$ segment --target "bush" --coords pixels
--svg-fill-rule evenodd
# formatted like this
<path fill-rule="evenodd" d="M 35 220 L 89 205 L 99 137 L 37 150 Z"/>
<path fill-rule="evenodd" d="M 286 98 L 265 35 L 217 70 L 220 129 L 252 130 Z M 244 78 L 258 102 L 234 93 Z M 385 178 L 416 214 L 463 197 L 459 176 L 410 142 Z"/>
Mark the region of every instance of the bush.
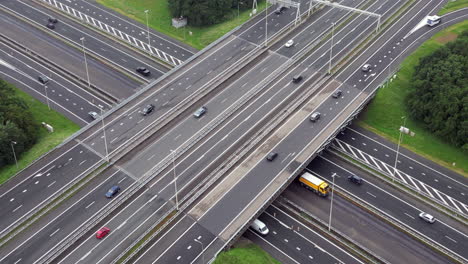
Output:
<path fill-rule="evenodd" d="M 408 111 L 413 118 L 423 123 L 426 128 L 433 133 L 454 145 L 468 151 L 468 48 L 468 31 L 465 31 L 454 41 L 440 48 L 430 55 L 421 59 L 419 64 L 415 69 L 415 73 L 412 78 L 412 82 L 413 88 L 408 95 L 406 99 L 406 103 Z"/>
<path fill-rule="evenodd" d="M 238 8 L 242 9 L 251 8 L 254 0 L 169 0 L 169 9 L 173 17 L 186 17 L 189 25 L 196 26 L 201 26 L 210 25 L 222 22 L 226 19 L 226 14 L 228 14 L 232 8 Z"/>
<path fill-rule="evenodd" d="M 26 103 L 20 98 L 15 95 L 14 88 L 4 81 L 0 79 L 0 167 L 4 165 L 14 163 L 14 159 L 11 146 L 12 142 L 15 142 L 14 149 L 17 156 L 28 149 L 35 144 L 38 136 L 39 125 L 34 119 Z"/>

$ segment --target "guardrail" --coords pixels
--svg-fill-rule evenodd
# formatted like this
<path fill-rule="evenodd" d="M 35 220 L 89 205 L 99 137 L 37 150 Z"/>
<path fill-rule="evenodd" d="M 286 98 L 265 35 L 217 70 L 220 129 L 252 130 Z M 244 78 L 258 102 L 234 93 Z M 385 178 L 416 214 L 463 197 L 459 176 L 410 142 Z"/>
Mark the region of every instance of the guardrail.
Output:
<path fill-rule="evenodd" d="M 338 194 L 354 204 L 364 209 L 387 222 L 403 232 L 409 235 L 449 258 L 456 262 L 461 263 L 465 263 L 468 261 L 466 259 L 456 253 L 449 250 L 416 231 L 412 228 L 383 212 L 374 206 L 363 199 L 359 198 L 360 197 L 350 195 L 346 190 L 336 185 L 335 186 L 335 190 Z M 356 202 L 357 199 L 360 202 Z"/>
<path fill-rule="evenodd" d="M 368 261 L 372 261 L 365 253 L 369 255 L 377 261 L 373 261 L 373 263 L 380 263 L 389 264 L 391 263 L 381 257 L 376 253 L 369 249 L 340 231 L 333 227 L 331 227 L 331 231 L 328 231 L 328 223 L 316 216 L 314 214 L 288 199 L 284 197 L 280 197 L 277 201 L 277 203 L 286 208 L 291 212 L 295 214 L 298 218 L 302 219 L 308 223 L 312 225 L 324 234 L 330 236 L 341 244 L 347 246 L 347 249 L 364 258 Z M 317 224 L 307 219 L 301 214 L 303 214 L 317 222 Z M 356 246 L 359 250 L 355 249 Z M 352 244 L 353 246 L 348 245 Z"/>
<path fill-rule="evenodd" d="M 430 205 L 434 208 L 446 214 L 460 222 L 466 224 L 467 219 L 466 214 L 460 213 L 454 210 L 454 208 L 446 205 L 442 203 L 438 200 L 430 196 L 425 193 L 418 190 L 410 185 L 404 183 L 397 178 L 396 180 L 399 184 L 395 183 L 394 177 L 388 173 L 385 172 L 372 165 L 368 164 L 364 166 L 361 164 L 361 160 L 355 158 L 333 145 L 331 147 L 340 153 L 349 157 L 360 163 L 358 164 L 353 163 L 353 164 L 363 170 L 364 170 L 378 178 L 385 181 L 388 184 L 422 201 Z M 428 203 L 428 200 L 435 202 L 438 206 Z M 328 150 L 338 156 L 341 156 L 333 150 Z M 368 166 L 369 168 L 365 167 Z"/>
<path fill-rule="evenodd" d="M 286 187 L 300 172 L 303 169 L 304 165 L 311 161 L 314 157 L 330 144 L 331 140 L 336 136 L 343 127 L 347 126 L 364 107 L 375 95 L 376 89 L 369 93 L 356 108 L 355 111 L 351 112 L 345 119 L 342 123 L 342 125 L 337 127 L 333 133 L 331 133 L 327 140 L 324 141 L 321 145 L 310 158 L 295 170 L 289 177 L 283 186 L 278 189 L 277 191 L 272 194 L 270 198 L 266 200 L 253 217 L 259 214 L 260 210 L 266 208 L 268 204 L 272 202 L 273 199 L 279 195 L 278 193 Z M 238 229 L 236 235 L 232 236 L 230 240 L 225 243 L 223 247 L 216 252 L 215 256 L 230 244 L 231 244 L 234 239 L 239 236 L 239 234 L 244 230 L 248 228 L 244 226 Z M 353 51 L 349 50 L 347 54 L 349 54 Z M 339 65 L 338 61 L 335 65 Z M 400 10 L 395 10 L 394 13 Z M 380 85 L 376 86 L 380 88 Z M 373 34 L 371 32 L 369 35 Z"/>

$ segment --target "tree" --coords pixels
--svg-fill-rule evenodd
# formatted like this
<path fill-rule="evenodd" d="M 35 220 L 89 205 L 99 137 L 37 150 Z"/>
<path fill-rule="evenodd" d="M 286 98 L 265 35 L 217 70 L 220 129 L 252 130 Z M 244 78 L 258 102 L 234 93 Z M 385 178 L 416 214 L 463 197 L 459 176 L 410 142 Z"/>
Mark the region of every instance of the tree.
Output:
<path fill-rule="evenodd" d="M 23 152 L 31 147 L 36 142 L 38 135 L 39 124 L 35 121 L 29 108 L 25 101 L 16 95 L 13 87 L 4 81 L 0 79 L 0 166 L 13 163 L 14 159 L 11 147 L 11 143 L 12 141 L 16 142 L 15 147 L 15 152 L 18 156 Z"/>
<path fill-rule="evenodd" d="M 458 39 L 440 48 L 430 55 L 421 59 L 419 65 L 415 68 L 415 72 L 412 78 L 413 89 L 411 90 L 406 99 L 406 103 L 409 113 L 413 118 L 422 122 L 427 129 L 450 143 L 463 149 L 468 151 L 468 48 L 468 30 L 459 35 Z"/>

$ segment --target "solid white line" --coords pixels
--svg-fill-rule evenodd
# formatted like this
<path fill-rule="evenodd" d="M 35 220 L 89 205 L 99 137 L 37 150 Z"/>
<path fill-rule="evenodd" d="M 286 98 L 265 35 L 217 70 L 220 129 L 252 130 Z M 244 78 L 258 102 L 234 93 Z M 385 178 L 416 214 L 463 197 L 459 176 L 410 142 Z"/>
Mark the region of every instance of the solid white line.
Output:
<path fill-rule="evenodd" d="M 287 254 L 279 248 L 267 240 L 263 237 L 249 229 L 248 228 L 248 232 L 250 232 L 259 238 L 272 247 L 277 251 L 281 253 L 282 254 L 287 257 L 295 263 L 300 264 L 300 262 L 295 260 L 294 258 Z"/>
<path fill-rule="evenodd" d="M 64 214 L 70 210 L 73 206 L 77 204 L 88 195 L 93 192 L 103 184 L 109 179 L 115 175 L 115 174 L 120 171 L 117 171 L 111 175 L 102 182 L 100 183 L 89 192 L 69 207 L 62 212 L 60 214 L 50 221 L 48 223 L 33 234 L 31 235 L 15 248 L 8 253 L 2 258 L 1 257 L 0 262 L 2 261 L 14 252 L 16 251 L 27 242 L 52 223 Z M 65 237 L 65 238 L 69 236 L 70 234 Z M 96 214 L 98 213 L 97 211 Z"/>
<path fill-rule="evenodd" d="M 335 244 L 330 240 L 313 230 L 282 210 L 274 205 L 272 204 L 271 206 L 283 214 L 297 223 L 301 226 L 301 229 L 305 229 L 314 234 L 320 237 L 320 238 L 336 248 L 337 249 L 341 251 L 355 260 L 360 263 L 364 263 L 351 254 Z M 328 252 L 324 251 L 324 252 L 342 263 L 345 263 Z M 308 239 L 303 236 L 302 237 L 315 246 L 317 246 L 317 245 Z M 272 217 L 275 219 L 277 219 L 267 212 L 265 210 L 265 214 L 270 215 L 268 216 Z M 301 234 L 299 232 L 293 231 L 297 234 Z"/>
<path fill-rule="evenodd" d="M 431 167 L 424 164 L 402 153 L 399 153 L 399 156 L 402 156 L 436 173 L 457 183 L 457 184 L 462 186 L 466 188 L 468 185 L 464 184 L 464 183 L 457 180 L 436 170 Z M 386 148 L 391 151 L 396 152 L 395 150 L 366 135 L 359 132 L 351 128 L 348 128 L 349 130 L 366 138 Z"/>

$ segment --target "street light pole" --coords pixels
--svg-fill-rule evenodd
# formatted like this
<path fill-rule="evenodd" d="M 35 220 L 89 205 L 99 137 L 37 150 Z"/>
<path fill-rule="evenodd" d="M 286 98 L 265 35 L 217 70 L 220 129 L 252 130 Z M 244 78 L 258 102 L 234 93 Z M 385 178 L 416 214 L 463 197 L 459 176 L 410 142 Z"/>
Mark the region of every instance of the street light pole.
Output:
<path fill-rule="evenodd" d="M 84 42 L 85 38 L 83 37 L 80 38 L 80 39 L 82 43 L 83 55 L 84 55 L 85 65 L 86 72 L 88 84 L 88 88 L 90 88 L 90 80 L 88 68 L 87 64 L 87 60 L 85 50 Z"/>
<path fill-rule="evenodd" d="M 265 48 L 267 45 L 267 30 L 268 22 L 267 24 L 268 14 L 268 4 L 266 5 L 265 14 Z"/>
<path fill-rule="evenodd" d="M 330 208 L 329 223 L 328 229 L 330 232 L 331 228 L 332 211 L 333 204 L 334 190 L 334 183 L 336 175 L 336 173 L 333 173 L 332 178 L 333 178 L 332 183 L 332 187 L 331 204 Z"/>
<path fill-rule="evenodd" d="M 400 129 L 400 133 L 398 143 L 396 156 L 394 166 L 394 175 L 392 180 L 394 181 L 396 176 L 397 170 L 397 164 L 398 160 L 399 152 L 402 136 L 402 129 Z M 404 116 L 401 118 L 405 120 L 404 121 L 403 127 L 406 127 L 406 117 Z"/>
<path fill-rule="evenodd" d="M 105 126 L 103 114 L 103 109 L 100 105 L 101 115 L 102 127 L 104 138 L 105 147 L 106 155 L 106 159 L 108 163 L 109 161 L 109 155 L 107 141 L 106 137 Z"/>
<path fill-rule="evenodd" d="M 150 55 L 151 53 L 151 49 L 150 38 L 149 27 L 148 14 L 149 10 L 145 10 L 145 12 L 144 10 L 146 18 L 147 30 L 148 44 L 148 48 Z"/>
<path fill-rule="evenodd" d="M 50 105 L 48 96 L 47 89 L 48 88 L 47 85 L 44 85 L 45 89 L 45 93 L 48 107 L 49 111 L 50 109 Z"/>
<path fill-rule="evenodd" d="M 14 158 L 16 165 L 17 169 L 18 168 L 18 164 L 14 148 L 13 144 L 14 145 L 15 145 L 18 143 L 14 141 L 10 141 L 10 143 L 13 153 Z"/>
<path fill-rule="evenodd" d="M 172 154 L 173 171 L 174 178 L 175 194 L 176 206 L 176 210 L 179 211 L 178 197 L 177 192 L 177 183 L 176 179 L 175 162 L 175 151 L 173 150 L 171 150 Z"/>
<path fill-rule="evenodd" d="M 331 70 L 332 58 L 332 50 L 333 46 L 334 30 L 335 24 L 333 21 L 332 25 L 332 29 L 331 44 L 330 51 L 329 66 L 328 74 L 331 74 Z"/>
<path fill-rule="evenodd" d="M 202 242 L 196 239 L 194 239 L 194 241 L 199 243 L 200 245 L 201 243 L 202 249 L 202 264 L 204 264 L 205 263 L 204 258 L 204 246 Z"/>

